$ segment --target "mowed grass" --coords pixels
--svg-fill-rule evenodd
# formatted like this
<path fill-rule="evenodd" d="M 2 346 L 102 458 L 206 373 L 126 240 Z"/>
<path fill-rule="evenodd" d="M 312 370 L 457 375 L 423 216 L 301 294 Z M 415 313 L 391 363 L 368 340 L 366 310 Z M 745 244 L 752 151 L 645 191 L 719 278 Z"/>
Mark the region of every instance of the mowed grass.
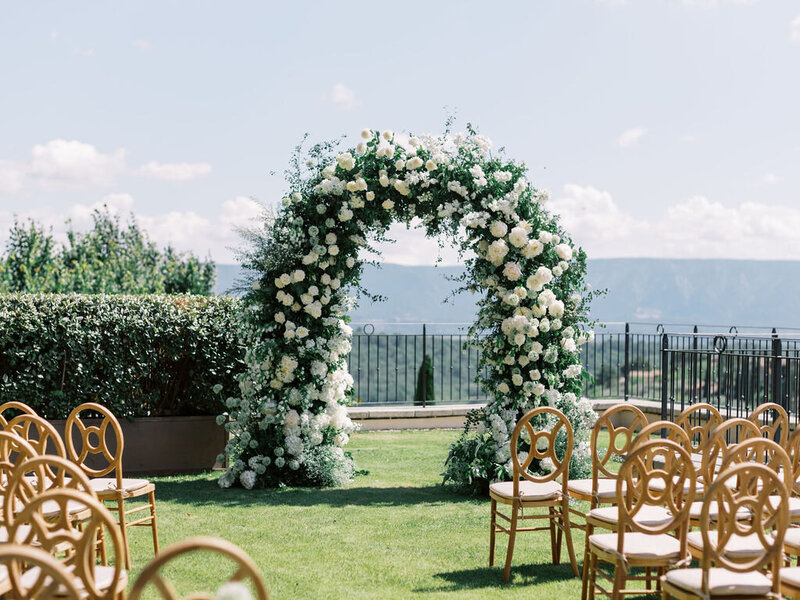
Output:
<path fill-rule="evenodd" d="M 221 490 L 216 483 L 216 474 L 155 478 L 161 547 L 190 536 L 207 535 L 226 538 L 244 549 L 260 566 L 273 599 L 457 598 L 462 599 L 579 599 L 582 582 L 573 577 L 564 547 L 561 565 L 551 565 L 549 535 L 545 531 L 518 534 L 509 584 L 502 584 L 502 568 L 508 536 L 498 534 L 496 566 L 488 567 L 489 531 L 489 499 L 464 497 L 441 485 L 441 474 L 448 449 L 459 433 L 455 431 L 364 432 L 353 436 L 348 447 L 360 468 L 370 471 L 345 488 L 331 489 Z M 213 589 L 232 568 L 207 554 L 180 562 L 166 573 L 184 589 Z M 153 554 L 148 529 L 132 531 L 133 578 Z M 575 530 L 574 537 L 579 566 L 583 557 L 583 531 Z"/>

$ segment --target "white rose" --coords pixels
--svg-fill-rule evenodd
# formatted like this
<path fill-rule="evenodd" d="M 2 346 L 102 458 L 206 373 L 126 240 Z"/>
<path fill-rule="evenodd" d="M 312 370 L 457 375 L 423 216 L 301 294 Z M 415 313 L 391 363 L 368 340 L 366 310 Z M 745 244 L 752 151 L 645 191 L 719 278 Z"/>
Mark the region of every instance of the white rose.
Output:
<path fill-rule="evenodd" d="M 507 224 L 501 221 L 496 221 L 491 224 L 490 230 L 491 234 L 495 237 L 501 238 L 505 236 L 508 230 Z"/>
<path fill-rule="evenodd" d="M 336 245 L 332 245 L 328 247 L 328 252 L 331 256 L 335 256 L 339 254 L 339 247 Z"/>
<path fill-rule="evenodd" d="M 522 248 L 524 246 L 528 243 L 527 233 L 525 229 L 521 227 L 517 226 L 512 229 L 509 235 L 509 240 L 512 245 L 518 248 Z"/>
<path fill-rule="evenodd" d="M 366 128 L 362 130 L 361 135 L 362 139 L 367 139 L 371 138 L 373 134 L 371 130 Z"/>
<path fill-rule="evenodd" d="M 498 386 L 498 391 L 502 394 L 507 394 L 510 390 L 509 386 L 505 382 L 501 382 Z"/>
<path fill-rule="evenodd" d="M 405 181 L 401 180 L 397 180 L 394 185 L 395 189 L 403 196 L 408 196 L 410 192 L 410 189 Z"/>
<path fill-rule="evenodd" d="M 361 142 L 357 145 L 356 151 L 360 154 L 365 154 L 367 150 L 367 146 L 365 142 Z"/>
<path fill-rule="evenodd" d="M 530 240 L 520 252 L 527 258 L 532 258 L 542 253 L 544 247 L 542 243 L 538 240 Z"/>
<path fill-rule="evenodd" d="M 491 243 L 487 251 L 486 257 L 494 266 L 499 266 L 508 252 L 508 248 L 506 244 L 501 238 Z"/>
<path fill-rule="evenodd" d="M 386 200 L 382 203 L 382 207 L 386 210 L 390 210 L 394 208 L 395 203 L 391 200 Z"/>
<path fill-rule="evenodd" d="M 549 305 L 548 310 L 549 314 L 556 318 L 560 318 L 564 313 L 565 307 L 563 302 L 559 300 L 556 300 Z"/>
<path fill-rule="evenodd" d="M 560 258 L 567 261 L 572 258 L 572 250 L 569 245 L 565 244 L 557 244 L 554 249 L 559 257 Z"/>
<path fill-rule="evenodd" d="M 281 282 L 284 286 L 289 285 L 292 281 L 292 279 L 290 275 L 286 273 L 284 273 L 279 278 Z"/>
<path fill-rule="evenodd" d="M 383 139 L 388 141 L 392 139 L 393 134 L 390 130 L 386 130 L 382 132 L 382 135 Z"/>
<path fill-rule="evenodd" d="M 507 262 L 504 267 L 503 274 L 505 277 L 511 281 L 516 281 L 521 278 L 522 272 L 519 264 L 515 262 Z"/>
<path fill-rule="evenodd" d="M 431 171 L 436 170 L 437 166 L 435 162 L 434 161 L 429 159 L 425 164 L 425 166 L 426 170 L 430 172 Z"/>

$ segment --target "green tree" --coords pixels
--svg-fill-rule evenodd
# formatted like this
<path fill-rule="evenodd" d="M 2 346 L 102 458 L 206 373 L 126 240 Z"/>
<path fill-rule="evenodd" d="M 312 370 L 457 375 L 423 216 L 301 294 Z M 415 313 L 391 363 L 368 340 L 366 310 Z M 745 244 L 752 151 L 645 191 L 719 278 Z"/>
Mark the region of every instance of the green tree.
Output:
<path fill-rule="evenodd" d="M 433 366 L 431 356 L 426 353 L 421 364 L 418 372 L 417 383 L 414 398 L 414 405 L 423 405 L 423 390 L 425 390 L 425 404 L 433 404 L 435 400 Z"/>
<path fill-rule="evenodd" d="M 215 281 L 216 267 L 212 260 L 202 261 L 190 253 L 180 253 L 169 245 L 162 251 L 152 242 L 133 216 L 124 224 L 106 208 L 94 211 L 92 228 L 86 232 L 76 231 L 68 221 L 67 242 L 58 246 L 52 235 L 32 219 L 23 225 L 16 221 L 12 227 L 4 256 L 0 260 L 0 291 L 33 293 L 38 292 L 104 294 L 188 293 L 211 295 Z"/>

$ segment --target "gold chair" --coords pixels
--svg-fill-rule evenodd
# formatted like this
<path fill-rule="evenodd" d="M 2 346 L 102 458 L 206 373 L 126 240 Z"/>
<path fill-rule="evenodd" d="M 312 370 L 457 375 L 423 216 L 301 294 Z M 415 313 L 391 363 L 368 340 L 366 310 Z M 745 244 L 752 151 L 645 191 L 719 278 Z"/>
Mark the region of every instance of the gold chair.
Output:
<path fill-rule="evenodd" d="M 791 462 L 791 471 L 784 474 L 784 480 L 790 487 L 790 492 L 791 496 L 790 503 L 800 497 L 800 427 L 798 427 L 789 438 L 787 444 L 787 449 Z M 797 557 L 797 565 L 800 566 L 800 527 L 791 527 L 787 529 L 784 541 L 784 550 L 787 555 Z"/>
<path fill-rule="evenodd" d="M 20 412 L 18 413 L 35 415 L 37 414 L 31 407 L 21 402 L 15 401 L 8 401 L 0 404 L 0 428 L 5 428 L 9 420 L 4 415 L 5 412 L 9 410 L 14 410 Z"/>
<path fill-rule="evenodd" d="M 724 472 L 738 464 L 758 464 L 767 466 L 781 479 L 786 469 L 790 469 L 790 462 L 788 454 L 779 444 L 770 439 L 759 437 L 749 437 L 729 447 L 722 459 L 719 472 Z M 735 559 L 741 559 L 758 555 L 762 550 L 760 542 L 752 537 L 744 537 L 734 534 L 726 547 L 726 552 Z M 687 538 L 689 549 L 693 557 L 701 559 L 703 550 L 703 537 L 701 531 L 691 531 Z M 752 510 L 742 510 L 735 516 L 740 520 L 748 520 L 752 518 L 753 514 Z M 708 507 L 709 518 L 713 520 L 718 519 L 718 507 L 715 503 Z M 791 520 L 792 511 L 798 509 L 797 505 L 793 506 L 790 498 L 787 504 Z M 729 480 L 728 484 L 738 487 L 740 483 L 734 480 Z M 695 520 L 700 520 L 699 515 Z M 770 499 L 774 502 L 775 498 Z"/>
<path fill-rule="evenodd" d="M 586 501 L 590 503 L 589 510 L 594 510 L 601 504 L 614 504 L 616 500 L 616 472 L 612 469 L 615 460 L 626 455 L 642 429 L 648 426 L 647 416 L 638 408 L 630 404 L 621 403 L 613 406 L 604 411 L 595 423 L 591 436 L 592 477 L 587 479 L 568 480 L 568 492 L 572 500 Z M 582 597 L 586 596 L 586 589 L 588 561 L 588 545 L 585 545 L 583 572 L 583 586 Z M 585 531 L 587 514 L 571 506 L 570 512 L 581 517 L 585 521 L 583 525 L 573 523 L 572 526 Z M 598 443 L 604 430 L 608 432 L 608 442 L 607 446 Z"/>
<path fill-rule="evenodd" d="M 146 479 L 128 479 L 123 476 L 122 460 L 124 444 L 122 429 L 116 417 L 104 406 L 94 403 L 84 403 L 75 408 L 68 417 L 65 428 L 65 441 L 69 458 L 81 467 L 90 478 L 91 484 L 100 500 L 114 503 L 108 508 L 117 513 L 124 547 L 126 568 L 130 570 L 131 564 L 128 537 L 128 528 L 136 526 L 151 527 L 155 555 L 159 552 L 155 499 L 155 485 Z M 84 423 L 79 416 L 85 412 L 99 414 L 101 418 L 99 425 Z M 125 508 L 128 499 L 147 496 L 147 503 L 129 509 Z M 149 513 L 130 522 L 129 517 L 144 511 Z"/>
<path fill-rule="evenodd" d="M 702 455 L 699 473 L 704 490 L 715 480 L 724 456 L 728 451 L 732 447 L 738 442 L 753 438 L 760 438 L 761 434 L 757 425 L 743 418 L 732 418 L 724 421 L 714 429 L 710 436 L 706 441 Z M 703 490 L 703 500 L 692 503 L 689 510 L 691 526 L 700 526 L 700 521 L 706 499 Z M 716 504 L 712 504 L 710 512 L 711 518 L 716 518 Z M 728 479 L 728 485 L 735 486 L 736 482 Z"/>
<path fill-rule="evenodd" d="M 227 580 L 229 585 L 244 585 L 243 581 L 249 580 L 255 593 L 256 600 L 268 600 L 268 596 L 262 576 L 253 560 L 239 548 L 230 542 L 216 538 L 202 537 L 195 537 L 173 544 L 162 551 L 147 564 L 135 581 L 130 593 L 129 600 L 140 600 L 148 586 L 152 586 L 163 600 L 179 600 L 179 593 L 171 583 L 163 578 L 161 571 L 167 564 L 182 556 L 197 552 L 211 552 L 231 560 L 237 568 Z M 195 593 L 184 597 L 184 600 L 197 600 L 210 599 L 214 596 L 210 594 Z"/>
<path fill-rule="evenodd" d="M 4 429 L 17 434 L 31 444 L 38 454 L 53 454 L 66 459 L 66 449 L 63 441 L 55 427 L 46 420 L 34 414 L 23 413 L 14 418 L 7 423 Z"/>
<path fill-rule="evenodd" d="M 69 598 L 75 600 L 87 599 L 87 593 L 81 589 L 73 574 L 57 559 L 44 550 L 27 545 L 5 543 L 0 545 L 0 565 L 4 565 L 6 579 L 0 580 L 0 595 L 11 592 L 15 600 L 48 600 Z"/>
<path fill-rule="evenodd" d="M 787 412 L 781 405 L 773 402 L 769 402 L 760 405 L 749 414 L 747 418 L 758 426 L 764 436 L 786 447 L 789 437 L 790 432 L 789 419 Z"/>
<path fill-rule="evenodd" d="M 637 594 L 658 593 L 651 585 L 650 569 L 655 569 L 659 575 L 668 568 L 686 561 L 689 557 L 686 544 L 686 535 L 688 528 L 688 514 L 685 509 L 694 499 L 696 476 L 690 453 L 674 441 L 663 439 L 643 442 L 630 451 L 620 469 L 617 484 L 617 507 L 619 515 L 617 531 L 613 533 L 595 534 L 588 537 L 589 552 L 588 581 L 589 599 L 594 600 L 596 590 L 615 599 L 625 594 Z M 655 524 L 643 522 L 638 518 L 643 509 L 649 506 L 664 507 L 670 518 Z M 597 584 L 597 573 L 613 581 L 611 590 L 607 590 Z M 598 568 L 598 560 L 614 565 L 613 578 Z M 646 581 L 646 589 L 627 589 L 627 581 Z M 646 568 L 644 576 L 632 576 L 629 570 L 634 567 Z M 657 480 L 661 482 L 661 486 L 650 485 Z"/>
<path fill-rule="evenodd" d="M 768 466 L 749 462 L 738 464 L 720 473 L 707 490 L 706 501 L 700 520 L 703 546 L 700 568 L 686 568 L 671 570 L 661 577 L 663 600 L 673 597 L 679 600 L 707 600 L 719 598 L 746 598 L 750 600 L 766 600 L 780 597 L 780 577 L 771 578 L 763 573 L 764 568 L 777 574 L 782 564 L 783 537 L 788 523 L 788 511 L 785 501 L 788 497 L 788 490 L 778 475 Z M 759 540 L 760 552 L 741 557 L 732 552 L 731 542 L 735 537 Z M 743 511 L 752 511 L 752 519 L 742 520 L 737 517 Z M 714 520 L 710 513 L 711 504 L 716 503 L 718 515 Z M 770 501 L 770 496 L 776 496 L 783 500 L 776 503 Z"/>
<path fill-rule="evenodd" d="M 8 525 L 10 542 L 17 544 L 35 544 L 48 552 L 62 554 L 64 564 L 81 583 L 81 587 L 92 600 L 115 600 L 124 598 L 128 572 L 122 567 L 124 550 L 115 518 L 97 499 L 77 489 L 61 488 L 51 488 L 30 499 Z M 106 546 L 112 550 L 114 560 L 112 565 L 97 565 L 98 543 L 101 539 L 106 540 Z M 89 515 L 78 524 L 73 517 L 76 506 L 83 506 Z M 22 586 L 27 587 L 26 576 L 34 577 L 26 573 L 21 579 Z"/>
<path fill-rule="evenodd" d="M 711 433 L 717 427 L 722 424 L 724 420 L 721 414 L 713 405 L 706 403 L 698 403 L 688 407 L 679 414 L 675 419 L 675 423 L 684 429 L 689 436 L 693 449 L 693 453 L 699 456 L 692 457 L 696 465 L 700 463 L 700 455 Z"/>
<path fill-rule="evenodd" d="M 550 407 L 540 407 L 527 412 L 517 424 L 511 436 L 510 447 L 513 469 L 512 481 L 491 483 L 490 487 L 491 507 L 489 566 L 494 566 L 496 532 L 507 533 L 509 537 L 503 579 L 508 582 L 516 535 L 518 531 L 550 530 L 551 550 L 554 565 L 560 561 L 562 533 L 565 538 L 574 576 L 579 577 L 574 551 L 569 516 L 568 475 L 574 440 L 572 427 L 562 412 Z M 554 466 L 553 471 L 545 475 L 538 475 L 528 472 L 535 458 L 538 464 L 548 458 Z M 518 527 L 518 520 L 549 520 L 549 527 Z M 558 456 L 556 450 L 556 439 L 560 433 L 566 435 L 566 446 L 563 456 Z M 538 424 L 549 418 L 555 422 L 549 431 L 545 429 L 535 430 L 532 420 Z M 547 514 L 524 514 L 525 509 L 546 508 Z M 510 507 L 511 516 L 500 512 L 497 508 L 498 503 Z M 507 522 L 508 526 L 499 525 L 497 516 Z M 561 483 L 555 480 L 560 477 Z"/>

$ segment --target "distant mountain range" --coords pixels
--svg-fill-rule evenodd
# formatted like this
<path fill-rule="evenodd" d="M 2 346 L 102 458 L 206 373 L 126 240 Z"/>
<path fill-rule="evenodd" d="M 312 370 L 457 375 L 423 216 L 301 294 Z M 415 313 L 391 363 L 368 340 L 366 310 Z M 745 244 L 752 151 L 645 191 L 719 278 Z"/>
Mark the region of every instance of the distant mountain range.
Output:
<path fill-rule="evenodd" d="M 706 325 L 776 327 L 800 327 L 800 261 L 637 259 L 595 259 L 588 262 L 588 282 L 593 289 L 608 289 L 608 294 L 592 303 L 592 317 L 607 322 L 643 321 L 661 323 L 694 323 Z M 412 267 L 384 263 L 380 268 L 366 267 L 362 282 L 371 293 L 387 297 L 386 302 L 374 303 L 364 298 L 351 316 L 354 322 L 375 322 L 378 330 L 397 329 L 388 323 L 470 323 L 475 315 L 474 298 L 468 294 L 450 297 L 457 284 L 447 279 L 463 273 L 463 267 Z M 218 265 L 217 293 L 225 293 L 242 271 L 237 265 Z"/>

